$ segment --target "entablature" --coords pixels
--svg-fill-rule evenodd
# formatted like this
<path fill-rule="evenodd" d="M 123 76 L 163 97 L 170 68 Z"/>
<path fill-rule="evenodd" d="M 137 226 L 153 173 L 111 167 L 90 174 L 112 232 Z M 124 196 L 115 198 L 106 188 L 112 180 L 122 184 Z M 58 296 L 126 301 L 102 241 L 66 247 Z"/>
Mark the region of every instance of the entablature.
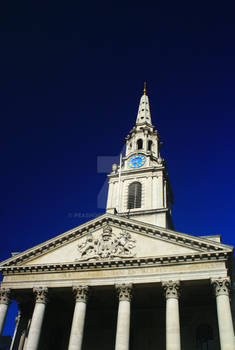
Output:
<path fill-rule="evenodd" d="M 133 258 L 114 260 L 116 259 L 111 259 L 95 261 L 84 261 L 63 263 L 43 264 L 20 265 L 6 266 L 0 267 L 0 271 L 5 275 L 15 274 L 53 272 L 61 272 L 76 271 L 108 269 L 122 269 L 127 267 L 138 268 L 144 267 L 147 265 L 148 267 L 155 266 L 161 266 L 178 265 L 198 263 L 212 262 L 223 261 L 227 261 L 228 253 L 224 252 L 213 252 L 209 253 L 191 254 L 168 256 L 164 256 L 141 258 Z"/>

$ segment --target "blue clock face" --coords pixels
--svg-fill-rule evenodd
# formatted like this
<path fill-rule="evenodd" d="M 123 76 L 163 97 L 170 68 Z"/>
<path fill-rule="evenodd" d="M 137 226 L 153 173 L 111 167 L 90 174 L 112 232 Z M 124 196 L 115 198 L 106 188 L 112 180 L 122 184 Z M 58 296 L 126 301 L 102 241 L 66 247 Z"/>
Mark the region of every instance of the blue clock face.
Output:
<path fill-rule="evenodd" d="M 142 155 L 136 155 L 132 157 L 131 157 L 128 162 L 129 166 L 132 168 L 138 168 L 144 165 L 144 164 L 146 160 L 146 158 Z"/>

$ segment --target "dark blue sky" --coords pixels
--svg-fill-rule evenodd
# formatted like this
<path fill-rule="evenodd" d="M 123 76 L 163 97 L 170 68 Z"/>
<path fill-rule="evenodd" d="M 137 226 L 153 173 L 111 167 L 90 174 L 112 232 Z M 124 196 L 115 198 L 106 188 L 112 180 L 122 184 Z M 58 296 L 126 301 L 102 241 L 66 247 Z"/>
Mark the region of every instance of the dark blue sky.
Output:
<path fill-rule="evenodd" d="M 167 161 L 171 181 L 175 197 L 174 220 L 176 230 L 194 234 L 222 234 L 223 243 L 234 244 L 234 170 L 235 58 L 235 29 L 233 8 L 228 5 L 190 3 L 182 5 L 177 2 L 149 3 L 103 2 L 37 2 L 17 1 L 0 5 L 0 37 L 1 49 L 0 82 L 1 144 L 0 221 L 1 236 L 0 259 L 8 258 L 11 251 L 21 251 L 80 224 L 96 213 L 103 213 L 105 208 L 97 208 L 97 198 L 104 197 L 102 190 L 107 175 L 97 171 L 97 159 L 102 156 L 116 157 L 124 145 L 124 138 L 135 123 L 138 105 L 145 79 L 150 100 L 152 121 L 160 133 L 163 142 L 162 155 Z M 108 160 L 104 160 L 106 169 Z"/>

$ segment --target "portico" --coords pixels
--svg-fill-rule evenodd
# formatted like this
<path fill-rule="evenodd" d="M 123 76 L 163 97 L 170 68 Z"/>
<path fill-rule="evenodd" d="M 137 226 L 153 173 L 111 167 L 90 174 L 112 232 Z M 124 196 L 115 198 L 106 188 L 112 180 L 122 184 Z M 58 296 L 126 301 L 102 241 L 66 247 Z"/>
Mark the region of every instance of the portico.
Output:
<path fill-rule="evenodd" d="M 234 338 L 232 333 L 227 335 L 227 329 L 232 326 L 230 318 L 224 329 L 220 319 L 221 315 L 218 313 L 219 328 L 216 319 L 216 305 L 209 281 L 191 282 L 166 281 L 161 283 L 141 284 L 132 285 L 123 283 L 115 286 L 89 287 L 82 285 L 71 288 L 57 289 L 52 288 L 47 291 L 44 287 L 36 290 L 34 299 L 31 290 L 19 291 L 18 296 L 22 297 L 23 293 L 29 301 L 30 293 L 32 298 L 29 304 L 35 304 L 33 313 L 28 314 L 26 325 L 30 323 L 29 329 L 20 329 L 18 324 L 17 335 L 13 349 L 49 349 L 55 346 L 59 349 L 92 349 L 95 345 L 96 348 L 121 350 L 132 349 L 154 349 L 156 346 L 161 349 L 186 349 L 189 345 L 196 349 L 196 330 L 200 324 L 209 323 L 213 330 L 214 336 L 213 347 L 219 350 L 219 333 L 225 340 L 220 349 L 233 349 L 233 344 L 228 342 L 230 336 L 232 343 Z M 229 287 L 227 279 L 213 280 L 213 284 L 218 283 L 225 283 Z M 228 316 L 231 308 L 223 309 L 223 314 Z M 24 304 L 23 314 L 32 305 Z M 37 307 L 41 301 L 46 308 Z"/>
<path fill-rule="evenodd" d="M 10 299 L 14 298 L 19 301 L 20 313 L 13 349 L 24 349 L 29 350 L 57 348 L 63 350 L 88 349 L 96 348 L 121 350 L 136 349 L 160 349 L 175 350 L 191 348 L 197 349 L 197 331 L 201 325 L 208 325 L 214 334 L 210 341 L 214 348 L 223 350 L 234 349 L 234 337 L 229 297 L 230 284 L 229 271 L 229 263 L 233 248 L 220 243 L 218 237 L 214 237 L 214 241 L 199 237 L 195 237 L 143 223 L 109 214 L 105 214 L 91 222 L 68 232 L 55 239 L 44 243 L 29 251 L 5 261 L 1 268 L 4 278 L 1 288 L 1 325 L 3 325 Z M 155 252 L 157 246 L 163 254 L 146 256 L 144 252 L 150 245 Z M 65 261 L 73 248 L 78 258 L 69 263 Z M 126 238 L 126 253 L 119 247 L 120 241 L 116 237 Z M 83 252 L 82 259 L 79 254 L 82 246 Z M 109 256 L 108 245 L 113 257 Z M 86 232 L 90 234 L 88 243 Z M 89 250 L 93 245 L 94 251 Z M 43 255 L 38 254 L 43 251 Z"/>

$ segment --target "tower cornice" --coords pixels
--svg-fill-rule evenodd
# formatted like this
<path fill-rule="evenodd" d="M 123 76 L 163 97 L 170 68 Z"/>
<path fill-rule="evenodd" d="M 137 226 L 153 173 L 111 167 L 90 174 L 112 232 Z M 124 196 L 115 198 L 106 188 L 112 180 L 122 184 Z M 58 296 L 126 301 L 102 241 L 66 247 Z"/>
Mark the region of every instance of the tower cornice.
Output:
<path fill-rule="evenodd" d="M 153 174 L 157 172 L 161 172 L 166 169 L 164 166 L 161 166 L 157 167 L 150 167 L 142 168 L 140 172 L 140 169 L 123 170 L 122 173 L 122 175 L 130 174 L 130 170 L 131 172 L 131 174 L 142 174 L 150 172 L 154 173 Z M 108 178 L 118 178 L 119 175 L 120 174 L 112 172 L 114 173 L 107 174 Z"/>

